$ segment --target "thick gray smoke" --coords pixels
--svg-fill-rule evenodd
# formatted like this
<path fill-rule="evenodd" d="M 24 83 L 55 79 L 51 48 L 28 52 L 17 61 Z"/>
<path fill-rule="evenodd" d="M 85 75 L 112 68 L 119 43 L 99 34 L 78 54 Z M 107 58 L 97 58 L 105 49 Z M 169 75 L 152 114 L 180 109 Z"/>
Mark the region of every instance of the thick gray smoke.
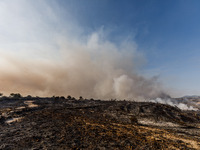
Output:
<path fill-rule="evenodd" d="M 117 99 L 136 99 L 153 98 L 159 96 L 162 90 L 155 78 L 147 79 L 138 73 L 139 68 L 144 64 L 145 60 L 142 54 L 137 51 L 137 47 L 134 41 L 124 40 L 116 44 L 109 41 L 106 37 L 107 33 L 101 29 L 90 34 L 84 32 L 84 28 L 79 26 L 78 19 L 70 11 L 70 9 L 62 8 L 57 1 L 30 1 L 22 0 L 10 2 L 11 1 L 2 0 L 0 3 L 0 86 L 0 92 L 7 94 L 14 92 L 18 92 L 24 95 L 28 94 L 41 96 L 64 95 L 72 95 L 76 97 L 82 96 L 86 98 L 97 98 L 108 99 L 112 98 Z"/>
<path fill-rule="evenodd" d="M 161 88 L 155 78 L 147 79 L 137 73 L 138 69 L 145 61 L 143 55 L 136 50 L 136 45 L 132 42 L 124 41 L 117 46 L 115 44 L 103 39 L 103 37 L 98 33 L 92 33 L 86 40 L 82 41 L 66 39 L 59 39 L 57 43 L 58 49 L 51 58 L 45 58 L 44 54 L 37 52 L 39 54 L 39 58 L 44 55 L 43 59 L 38 59 L 33 54 L 33 58 L 29 53 L 29 57 L 5 53 L 1 53 L 0 83 L 2 92 L 6 93 L 17 92 L 24 94 L 32 94 L 41 96 L 64 95 L 64 96 L 71 95 L 78 97 L 81 96 L 88 98 L 92 97 L 94 98 L 111 99 L 111 98 L 118 99 L 140 99 L 157 97 L 162 93 Z"/>

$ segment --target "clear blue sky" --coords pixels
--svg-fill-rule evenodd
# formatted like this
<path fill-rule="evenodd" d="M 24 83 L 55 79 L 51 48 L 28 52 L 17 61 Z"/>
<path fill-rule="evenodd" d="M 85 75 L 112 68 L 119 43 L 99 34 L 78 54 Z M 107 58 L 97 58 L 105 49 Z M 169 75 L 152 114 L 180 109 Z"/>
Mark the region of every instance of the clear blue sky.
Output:
<path fill-rule="evenodd" d="M 182 95 L 200 95 L 200 21 L 200 1 L 198 0 L 140 0 L 55 0 L 47 0 L 43 2 L 39 1 L 32 1 L 29 3 L 23 0 L 19 0 L 18 3 L 13 1 L 13 4 L 3 0 L 0 4 L 0 9 L 5 8 L 0 11 L 0 21 L 5 21 L 5 23 L 0 23 L 0 39 L 1 49 L 6 47 L 8 49 L 17 49 L 15 44 L 13 47 L 4 44 L 7 43 L 19 41 L 21 43 L 42 43 L 48 45 L 47 41 L 51 41 L 53 36 L 58 32 L 64 34 L 63 29 L 66 27 L 69 32 L 77 31 L 73 34 L 86 35 L 103 28 L 106 35 L 107 40 L 117 44 L 124 39 L 128 39 L 135 42 L 137 45 L 137 50 L 145 55 L 146 63 L 140 71 L 142 73 L 146 76 L 159 76 L 164 85 L 176 91 Z M 13 21 L 15 14 L 19 16 Z M 37 21 L 36 25 L 32 22 Z M 49 9 L 46 7 L 48 3 Z M 40 28 L 37 26 L 43 26 Z M 14 33 L 10 31 L 16 31 Z"/>

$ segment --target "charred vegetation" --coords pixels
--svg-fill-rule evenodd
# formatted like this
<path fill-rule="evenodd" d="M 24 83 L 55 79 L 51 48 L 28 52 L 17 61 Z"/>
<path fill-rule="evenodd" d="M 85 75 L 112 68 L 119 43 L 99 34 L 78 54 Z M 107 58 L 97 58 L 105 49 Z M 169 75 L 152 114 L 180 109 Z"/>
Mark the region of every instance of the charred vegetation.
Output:
<path fill-rule="evenodd" d="M 199 129 L 200 121 L 200 115 L 199 111 L 184 111 L 178 108 L 163 104 L 147 102 L 136 102 L 126 101 L 106 100 L 108 101 L 89 99 L 85 99 L 82 97 L 76 99 L 70 96 L 66 98 L 62 96 L 60 97 L 56 96 L 43 98 L 30 96 L 25 97 L 17 95 L 13 95 L 8 97 L 4 96 L 0 96 L 0 149 L 200 149 L 200 139 L 199 137 L 200 133 Z"/>

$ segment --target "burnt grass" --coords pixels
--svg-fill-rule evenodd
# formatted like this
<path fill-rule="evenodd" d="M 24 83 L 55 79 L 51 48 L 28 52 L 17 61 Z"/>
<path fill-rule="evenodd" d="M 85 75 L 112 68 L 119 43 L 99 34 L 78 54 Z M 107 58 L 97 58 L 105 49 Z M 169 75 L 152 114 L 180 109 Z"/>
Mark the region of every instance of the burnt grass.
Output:
<path fill-rule="evenodd" d="M 34 97 L 36 98 L 22 98 L 16 99 L 3 97 L 0 101 L 0 149 L 72 149 L 121 149 L 142 149 L 146 150 L 163 149 L 200 149 L 200 133 L 199 129 L 200 121 L 200 113 L 197 111 L 184 111 L 168 105 L 146 102 L 114 101 L 88 100 L 84 99 L 79 100 L 73 99 L 66 99 L 62 97 L 44 98 Z M 142 120 L 149 120 L 156 123 L 163 122 L 170 122 L 178 126 L 160 126 L 152 124 L 143 124 L 139 121 Z M 24 102 L 30 100 L 38 107 L 28 107 Z M 20 118 L 19 120 L 12 122 L 8 122 L 8 120 L 13 118 Z"/>

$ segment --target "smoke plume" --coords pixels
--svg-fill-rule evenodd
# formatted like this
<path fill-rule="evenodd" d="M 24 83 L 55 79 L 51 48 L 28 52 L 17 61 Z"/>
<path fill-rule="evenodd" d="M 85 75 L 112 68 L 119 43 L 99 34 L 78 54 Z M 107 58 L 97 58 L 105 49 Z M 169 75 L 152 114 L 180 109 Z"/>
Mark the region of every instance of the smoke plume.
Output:
<path fill-rule="evenodd" d="M 145 59 L 142 54 L 137 51 L 136 45 L 134 42 L 124 41 L 117 45 L 104 38 L 102 34 L 103 33 L 95 32 L 83 40 L 82 41 L 75 39 L 60 38 L 56 40 L 57 48 L 56 52 L 53 52 L 46 47 L 45 53 L 41 52 L 37 52 L 37 55 L 28 53 L 28 56 L 21 56 L 15 53 L 11 53 L 1 52 L 0 83 L 2 92 L 6 93 L 17 92 L 24 94 L 32 94 L 41 96 L 64 95 L 64 96 L 71 95 L 78 97 L 81 96 L 88 98 L 97 98 L 108 99 L 112 98 L 117 99 L 137 99 L 154 98 L 159 96 L 163 92 L 159 84 L 155 78 L 148 79 L 137 73 L 140 66 L 144 63 Z M 48 57 L 50 52 L 54 57 Z"/>
<path fill-rule="evenodd" d="M 198 108 L 194 108 L 188 100 L 187 103 L 188 104 L 181 103 L 174 99 L 168 98 L 163 99 L 161 98 L 155 98 L 157 99 L 153 99 L 149 101 L 156 103 L 167 104 L 172 106 L 177 107 L 183 110 L 196 110 L 194 111 L 198 110 Z"/>
<path fill-rule="evenodd" d="M 0 92 L 6 95 L 13 93 L 21 93 L 22 95 L 45 96 L 54 96 L 52 95 L 64 96 L 71 95 L 77 97 L 81 96 L 85 98 L 109 99 L 145 100 L 154 99 L 153 102 L 159 102 L 169 104 L 187 109 L 191 109 L 184 105 L 165 100 L 167 95 L 158 81 L 158 77 L 147 78 L 143 75 L 139 73 L 141 68 L 146 62 L 144 55 L 138 49 L 134 39 L 129 36 L 124 36 L 119 38 L 118 42 L 112 42 L 112 36 L 109 37 L 109 32 L 114 30 L 105 29 L 101 26 L 95 29 L 89 29 L 82 27 L 79 23 L 79 19 L 81 20 L 78 15 L 75 16 L 69 11 L 74 9 L 67 5 L 63 8 L 59 2 L 46 0 L 41 1 L 37 0 L 31 1 L 23 0 L 13 1 L 1 0 L 0 5 Z M 156 99 L 157 97 L 164 98 L 164 99 Z"/>

